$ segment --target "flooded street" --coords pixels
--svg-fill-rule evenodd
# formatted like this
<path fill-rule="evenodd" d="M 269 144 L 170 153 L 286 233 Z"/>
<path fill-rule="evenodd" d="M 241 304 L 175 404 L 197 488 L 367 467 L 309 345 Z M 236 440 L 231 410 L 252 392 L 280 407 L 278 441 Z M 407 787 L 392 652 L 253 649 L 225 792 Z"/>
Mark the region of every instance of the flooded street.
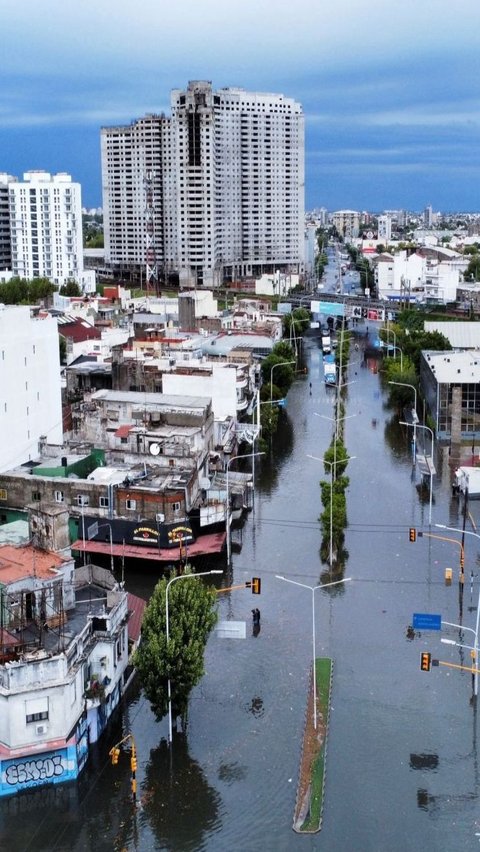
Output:
<path fill-rule="evenodd" d="M 367 364 L 353 351 L 344 438 L 350 456 L 346 548 L 349 554 L 343 575 L 353 581 L 316 594 L 316 653 L 335 659 L 328 745 L 323 827 L 318 835 L 298 837 L 292 829 L 312 648 L 311 592 L 276 579 L 277 573 L 311 586 L 336 578 L 320 560 L 320 479 L 325 478 L 323 464 L 307 456 L 322 457 L 332 434 L 333 392 L 323 385 L 321 353 L 314 338 L 304 344 L 309 375 L 297 381 L 289 393 L 280 440 L 257 464 L 255 506 L 244 527 L 241 550 L 234 549 L 231 573 L 222 581 L 225 587 L 261 576 L 262 596 L 254 597 L 249 590 L 237 590 L 219 595 L 220 618 L 247 621 L 247 640 L 209 638 L 205 676 L 192 695 L 187 730 L 175 737 L 171 754 L 166 746 L 167 718 L 157 725 L 140 690 L 131 695 L 121 718 L 95 754 L 78 785 L 36 792 L 0 804 L 0 848 L 15 850 L 154 850 L 232 852 L 323 850 L 330 852 L 392 852 L 471 850 L 480 848 L 479 783 L 475 709 L 471 702 L 471 673 L 441 666 L 420 672 L 420 652 L 428 650 L 434 658 L 461 664 L 460 650 L 441 644 L 439 632 L 424 633 L 410 642 L 405 633 L 414 612 L 440 613 L 443 620 L 475 627 L 478 580 L 476 539 L 467 539 L 463 615 L 459 608 L 458 546 L 426 536 L 409 543 L 409 526 L 428 532 L 428 494 L 419 489 L 419 475 L 413 475 L 409 442 L 386 403 L 374 362 Z M 432 522 L 461 526 L 460 502 L 451 496 L 447 454 L 437 459 Z M 134 734 L 138 753 L 138 807 L 132 809 L 128 755 L 123 753 L 117 766 L 111 766 L 107 749 L 128 730 Z M 126 575 L 128 591 L 148 597 L 157 579 L 153 571 Z M 261 631 L 253 636 L 251 607 L 261 609 Z M 452 586 L 444 585 L 445 567 L 453 568 Z M 472 600 L 470 572 L 475 572 Z"/>

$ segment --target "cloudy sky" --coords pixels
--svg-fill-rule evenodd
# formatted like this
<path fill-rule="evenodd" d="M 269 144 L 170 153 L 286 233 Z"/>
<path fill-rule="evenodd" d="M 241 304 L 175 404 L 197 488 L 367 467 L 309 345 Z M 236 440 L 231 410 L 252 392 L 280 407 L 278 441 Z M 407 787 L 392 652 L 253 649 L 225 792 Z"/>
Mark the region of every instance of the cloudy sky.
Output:
<path fill-rule="evenodd" d="M 435 210 L 480 210 L 480 0 L 405 0 L 397 4 L 382 0 L 228 0 L 70 0 L 0 0 L 2 27 L 2 61 L 0 65 L 0 170 L 19 176 L 31 168 L 70 172 L 82 185 L 85 206 L 101 205 L 99 130 L 102 125 L 128 123 L 148 112 L 169 112 L 170 89 L 185 87 L 189 79 L 209 79 L 215 88 L 237 86 L 259 91 L 281 92 L 302 102 L 306 118 L 306 206 L 311 207 L 420 210 L 430 203 Z"/>

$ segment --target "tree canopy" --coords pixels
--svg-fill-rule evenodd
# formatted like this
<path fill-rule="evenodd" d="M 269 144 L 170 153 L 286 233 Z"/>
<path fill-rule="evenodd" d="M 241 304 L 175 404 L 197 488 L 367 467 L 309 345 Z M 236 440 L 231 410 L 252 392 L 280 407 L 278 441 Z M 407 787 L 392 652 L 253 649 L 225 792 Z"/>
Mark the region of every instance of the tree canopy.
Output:
<path fill-rule="evenodd" d="M 172 716 L 186 716 L 190 692 L 204 674 L 204 652 L 208 637 L 217 622 L 216 604 L 217 600 L 215 589 L 204 585 L 201 579 L 195 579 L 195 575 L 186 574 L 171 584 L 168 592 L 169 642 L 166 637 L 166 596 L 169 579 L 164 578 L 158 582 L 145 610 L 142 626 L 142 641 L 134 656 L 134 662 L 146 696 L 158 721 L 168 713 L 168 679 L 171 685 Z"/>
<path fill-rule="evenodd" d="M 0 285 L 0 302 L 8 305 L 29 304 L 37 304 L 40 300 L 48 298 L 54 293 L 57 288 L 46 278 L 38 278 L 30 280 L 14 276 L 11 280 Z"/>

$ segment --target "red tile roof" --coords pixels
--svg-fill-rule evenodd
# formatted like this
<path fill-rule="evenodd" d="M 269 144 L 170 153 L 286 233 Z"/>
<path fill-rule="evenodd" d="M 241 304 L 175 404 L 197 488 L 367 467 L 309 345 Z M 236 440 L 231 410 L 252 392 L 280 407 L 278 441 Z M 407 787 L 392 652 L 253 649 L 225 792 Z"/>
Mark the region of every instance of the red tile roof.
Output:
<path fill-rule="evenodd" d="M 55 570 L 64 564 L 65 560 L 53 552 L 36 549 L 31 544 L 18 547 L 6 544 L 0 546 L 0 584 L 7 585 L 22 579 L 35 576 L 42 579 L 54 578 L 56 575 Z"/>
<path fill-rule="evenodd" d="M 130 616 L 128 624 L 128 637 L 132 642 L 137 643 L 140 637 L 143 616 L 146 605 L 146 601 L 138 596 L 128 593 L 127 599 Z"/>

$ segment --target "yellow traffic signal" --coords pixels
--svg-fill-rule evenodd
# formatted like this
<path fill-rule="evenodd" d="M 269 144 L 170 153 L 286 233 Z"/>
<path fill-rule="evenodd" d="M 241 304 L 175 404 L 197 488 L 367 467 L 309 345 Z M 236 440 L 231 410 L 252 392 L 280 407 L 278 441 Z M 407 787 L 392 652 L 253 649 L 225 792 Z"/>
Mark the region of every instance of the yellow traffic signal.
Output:
<path fill-rule="evenodd" d="M 460 557 L 460 566 L 462 570 L 464 567 L 464 554 L 463 549 L 462 549 Z"/>
<path fill-rule="evenodd" d="M 118 762 L 120 753 L 120 749 L 117 747 L 112 747 L 112 748 L 109 753 L 111 757 L 112 763 L 115 766 Z"/>
<path fill-rule="evenodd" d="M 445 571 L 445 584 L 449 586 L 452 582 L 452 569 L 450 568 L 446 568 Z"/>
<path fill-rule="evenodd" d="M 409 538 L 410 542 L 416 542 L 417 534 L 416 528 L 410 528 L 409 531 Z"/>
<path fill-rule="evenodd" d="M 132 773 L 136 771 L 137 767 L 137 760 L 136 756 L 132 756 L 131 759 L 131 769 Z"/>
<path fill-rule="evenodd" d="M 421 670 L 424 671 L 429 672 L 431 668 L 431 654 L 428 652 L 422 652 L 421 655 Z"/>
<path fill-rule="evenodd" d="M 261 578 L 257 577 L 253 577 L 251 582 L 252 594 L 261 594 Z"/>

